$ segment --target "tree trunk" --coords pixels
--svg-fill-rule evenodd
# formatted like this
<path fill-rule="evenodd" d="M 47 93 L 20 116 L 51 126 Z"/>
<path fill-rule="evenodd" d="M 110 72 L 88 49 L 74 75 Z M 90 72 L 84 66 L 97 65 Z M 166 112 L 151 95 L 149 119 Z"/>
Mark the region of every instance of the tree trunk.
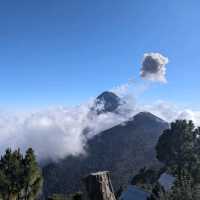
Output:
<path fill-rule="evenodd" d="M 84 178 L 84 181 L 86 188 L 87 193 L 90 200 L 116 200 L 111 182 L 109 174 L 109 172 L 105 171 L 103 172 L 101 172 L 93 173 Z"/>

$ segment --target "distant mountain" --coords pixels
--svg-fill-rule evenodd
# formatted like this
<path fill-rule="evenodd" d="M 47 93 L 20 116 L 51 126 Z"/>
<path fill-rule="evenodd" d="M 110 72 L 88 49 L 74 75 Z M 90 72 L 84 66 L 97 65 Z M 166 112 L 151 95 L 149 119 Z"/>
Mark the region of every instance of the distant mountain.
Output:
<path fill-rule="evenodd" d="M 85 175 L 89 173 L 101 170 L 107 170 L 111 171 L 113 186 L 117 189 L 120 185 L 127 184 L 132 177 L 137 173 L 139 169 L 145 166 L 149 167 L 157 162 L 155 156 L 155 152 L 154 147 L 159 137 L 164 129 L 168 128 L 168 124 L 166 122 L 152 114 L 147 112 L 142 112 L 133 117 L 129 120 L 112 128 L 100 133 L 88 141 L 87 146 L 87 155 L 75 156 L 69 156 L 62 160 L 56 163 L 52 163 L 43 168 L 44 182 L 44 194 L 49 195 L 53 193 L 67 193 L 79 190 L 81 185 L 81 178 Z M 110 93 L 106 93 L 97 98 L 105 100 L 107 107 L 106 105 L 105 111 L 114 111 L 120 101 L 115 96 Z M 112 105 L 108 104 L 111 102 L 115 103 Z"/>
<path fill-rule="evenodd" d="M 97 111 L 98 114 L 109 112 L 116 112 L 117 108 L 122 104 L 122 100 L 115 94 L 112 92 L 106 91 L 104 92 L 97 97 L 95 103 L 94 107 L 91 109 Z"/>

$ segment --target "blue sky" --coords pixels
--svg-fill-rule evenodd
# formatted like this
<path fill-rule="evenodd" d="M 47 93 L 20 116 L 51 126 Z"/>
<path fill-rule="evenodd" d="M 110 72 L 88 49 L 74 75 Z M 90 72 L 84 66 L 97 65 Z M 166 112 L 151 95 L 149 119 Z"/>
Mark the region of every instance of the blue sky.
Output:
<path fill-rule="evenodd" d="M 139 73 L 143 54 L 147 52 L 159 52 L 168 57 L 169 61 L 167 68 L 167 84 L 154 84 L 141 98 L 145 101 L 153 101 L 160 99 L 182 105 L 186 105 L 196 108 L 200 108 L 199 102 L 200 96 L 199 90 L 200 86 L 199 76 L 200 72 L 200 1 L 170 0 L 166 1 L 158 0 L 151 1 L 145 0 L 70 0 L 41 0 L 27 1 L 23 0 L 13 1 L 6 1 L 0 0 L 0 71 L 1 75 L 0 94 L 0 107 L 40 107 L 60 104 L 73 105 L 85 101 L 91 96 L 95 96 L 104 91 L 127 82 L 131 78 L 139 79 Z"/>

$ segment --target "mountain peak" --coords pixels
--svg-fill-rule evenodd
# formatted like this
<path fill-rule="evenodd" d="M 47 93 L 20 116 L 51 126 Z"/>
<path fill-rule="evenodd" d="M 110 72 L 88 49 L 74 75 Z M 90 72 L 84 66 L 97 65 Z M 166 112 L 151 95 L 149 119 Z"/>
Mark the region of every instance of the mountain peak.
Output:
<path fill-rule="evenodd" d="M 102 93 L 96 98 L 95 106 L 95 110 L 100 114 L 101 113 L 109 112 L 113 112 L 117 110 L 116 109 L 121 105 L 121 100 L 115 93 L 108 91 L 106 91 Z"/>
<path fill-rule="evenodd" d="M 157 164 L 155 150 L 155 146 L 159 137 L 166 128 L 168 128 L 168 124 L 162 121 L 153 114 L 146 112 L 141 112 L 131 119 L 131 120 L 108 129 L 96 135 L 88 140 L 85 149 L 87 153 L 87 156 L 69 156 L 62 160 L 58 163 L 48 166 L 43 169 L 46 182 L 45 183 L 45 195 L 47 196 L 57 192 L 59 187 L 59 192 L 64 193 L 70 193 L 76 191 L 80 188 L 80 179 L 86 174 L 91 173 L 91 171 L 103 171 L 105 170 L 112 171 L 114 187 L 117 188 L 121 185 L 125 185 L 129 182 L 129 178 L 137 173 L 140 168 L 147 167 Z M 111 94 L 109 93 L 105 93 L 99 97 L 100 101 L 104 97 Z M 55 173 L 51 173 L 53 169 Z M 57 174 L 56 178 L 54 174 Z M 54 181 L 55 179 L 60 181 Z M 52 181 L 46 181 L 48 180 L 54 180 Z"/>
<path fill-rule="evenodd" d="M 149 120 L 152 121 L 152 120 L 164 123 L 166 123 L 164 120 L 149 112 L 141 112 L 137 114 L 132 118 L 136 121 L 140 121 L 144 122 L 148 120 L 149 122 Z"/>
<path fill-rule="evenodd" d="M 116 94 L 110 91 L 105 91 L 98 96 L 97 97 L 96 99 L 101 100 L 108 101 L 112 100 L 116 100 L 119 101 L 120 99 Z"/>

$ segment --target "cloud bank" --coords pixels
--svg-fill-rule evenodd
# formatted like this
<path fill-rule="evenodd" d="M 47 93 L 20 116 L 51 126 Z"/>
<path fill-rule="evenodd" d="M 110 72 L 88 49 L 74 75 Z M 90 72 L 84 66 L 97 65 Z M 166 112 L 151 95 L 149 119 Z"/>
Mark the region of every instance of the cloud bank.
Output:
<path fill-rule="evenodd" d="M 161 118 L 168 122 L 172 122 L 178 119 L 182 119 L 191 120 L 195 123 L 196 126 L 200 126 L 200 111 L 196 110 L 193 110 L 189 108 L 183 108 L 178 106 L 174 104 L 163 101 L 157 101 L 157 102 L 153 104 L 143 105 L 138 106 L 144 108 L 142 109 L 148 111 Z"/>
<path fill-rule="evenodd" d="M 95 112 L 91 112 L 91 108 L 94 103 L 94 99 L 79 106 L 71 107 L 60 107 L 22 114 L 16 114 L 0 113 L 0 131 L 1 135 L 0 140 L 0 153 L 4 152 L 7 147 L 16 148 L 20 147 L 23 152 L 30 146 L 34 149 L 39 160 L 54 160 L 63 158 L 68 155 L 76 155 L 84 152 L 84 148 L 87 140 L 100 132 L 118 124 L 128 119 L 132 114 L 125 109 L 127 108 L 119 108 L 119 113 L 104 113 L 98 116 Z"/>
<path fill-rule="evenodd" d="M 98 116 L 95 112 L 91 112 L 91 108 L 94 104 L 94 100 L 75 107 L 60 107 L 27 113 L 25 115 L 0 113 L 0 131 L 1 135 L 0 140 L 0 153 L 3 153 L 7 147 L 16 148 L 20 147 L 23 152 L 29 147 L 32 147 L 35 151 L 39 160 L 55 160 L 63 158 L 68 155 L 74 155 L 83 154 L 85 151 L 85 147 L 87 140 L 102 131 L 112 127 L 130 119 L 134 115 L 142 111 L 148 111 L 169 122 L 173 121 L 176 119 L 192 119 L 196 124 L 200 126 L 200 112 L 195 111 L 188 109 L 181 109 L 166 102 L 160 102 L 150 105 L 141 105 L 133 100 L 132 96 L 127 94 L 122 97 L 126 103 L 121 106 L 117 113 L 103 113 Z"/>
<path fill-rule="evenodd" d="M 147 80 L 161 82 L 165 83 L 167 82 L 166 77 L 166 64 L 168 63 L 168 59 L 169 58 L 165 57 L 159 53 L 145 53 L 144 56 L 142 63 L 142 65 L 141 69 L 140 74 L 142 78 Z"/>

